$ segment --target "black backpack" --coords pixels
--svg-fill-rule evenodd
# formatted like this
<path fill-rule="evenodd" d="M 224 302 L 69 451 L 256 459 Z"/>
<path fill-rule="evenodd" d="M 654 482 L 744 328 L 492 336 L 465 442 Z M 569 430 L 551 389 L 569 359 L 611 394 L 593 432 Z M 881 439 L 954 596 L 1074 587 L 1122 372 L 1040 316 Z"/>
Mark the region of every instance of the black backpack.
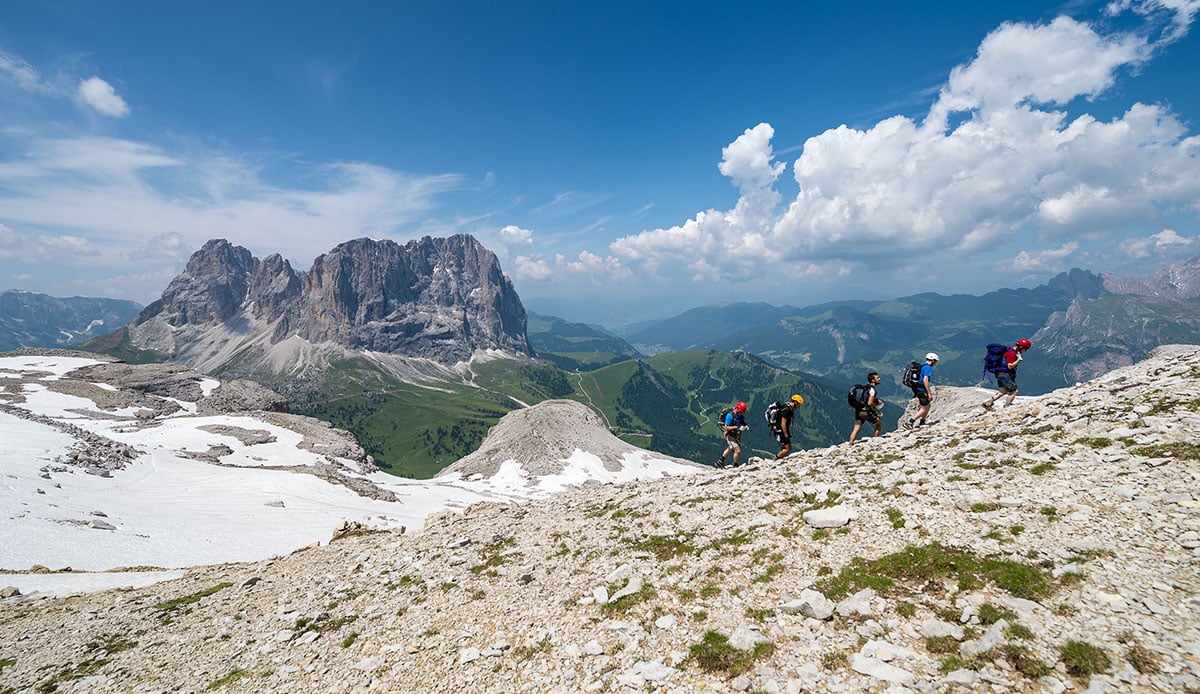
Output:
<path fill-rule="evenodd" d="M 777 428 L 779 425 L 780 416 L 783 410 L 789 406 L 785 403 L 777 401 L 768 406 L 764 414 L 766 420 L 772 428 Z"/>
<path fill-rule="evenodd" d="M 868 399 L 870 390 L 870 386 L 857 384 L 852 387 L 848 393 L 848 404 L 857 411 L 865 409 L 869 406 Z"/>
<path fill-rule="evenodd" d="M 902 385 L 909 388 L 920 387 L 924 387 L 920 375 L 923 364 L 919 362 L 913 361 L 907 367 L 902 377 Z"/>
<path fill-rule="evenodd" d="M 725 408 L 719 415 L 716 423 L 721 432 L 725 434 L 725 424 L 727 417 L 727 415 L 733 412 L 733 408 Z"/>

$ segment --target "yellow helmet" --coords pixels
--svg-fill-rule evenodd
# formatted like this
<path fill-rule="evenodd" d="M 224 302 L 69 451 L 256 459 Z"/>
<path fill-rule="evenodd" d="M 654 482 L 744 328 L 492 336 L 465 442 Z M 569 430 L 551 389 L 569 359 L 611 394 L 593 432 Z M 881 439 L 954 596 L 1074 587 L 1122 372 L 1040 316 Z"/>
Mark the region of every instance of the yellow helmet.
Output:
<path fill-rule="evenodd" d="M 804 403 L 804 399 L 800 394 L 795 394 L 791 397 L 791 401 L 795 402 L 797 405 L 801 405 Z"/>

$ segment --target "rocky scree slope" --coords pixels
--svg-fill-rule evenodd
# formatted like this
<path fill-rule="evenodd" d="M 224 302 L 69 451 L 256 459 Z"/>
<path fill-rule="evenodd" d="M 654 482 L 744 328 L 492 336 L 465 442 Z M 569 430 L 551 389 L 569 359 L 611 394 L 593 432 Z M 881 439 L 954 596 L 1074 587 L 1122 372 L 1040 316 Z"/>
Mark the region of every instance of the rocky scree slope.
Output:
<path fill-rule="evenodd" d="M 1200 688 L 1200 471 L 1194 433 L 1200 425 L 1200 347 L 1171 346 L 1128 368 L 991 413 L 978 408 L 948 413 L 934 426 L 752 464 L 743 469 L 572 491 L 527 504 L 481 504 L 431 517 L 422 532 L 403 535 L 350 528 L 326 545 L 265 562 L 206 567 L 153 587 L 53 600 L 0 602 L 0 690 L 82 687 L 89 691 L 547 691 L 911 691 L 936 692 L 1195 691 Z"/>

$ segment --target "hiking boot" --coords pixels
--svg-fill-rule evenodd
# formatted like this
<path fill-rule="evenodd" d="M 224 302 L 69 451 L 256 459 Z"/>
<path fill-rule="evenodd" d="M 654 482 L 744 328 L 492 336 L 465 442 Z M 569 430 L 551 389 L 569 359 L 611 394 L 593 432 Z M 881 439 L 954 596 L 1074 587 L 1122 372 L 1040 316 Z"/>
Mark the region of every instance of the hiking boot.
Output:
<path fill-rule="evenodd" d="M 714 467 L 718 469 L 725 469 L 726 465 L 724 459 L 719 459 L 714 463 Z"/>
<path fill-rule="evenodd" d="M 982 407 L 983 407 L 987 409 L 992 409 L 994 404 L 994 400 L 989 400 L 982 403 Z"/>
<path fill-rule="evenodd" d="M 903 428 L 907 430 L 912 430 L 915 424 L 914 420 L 910 419 L 908 420 L 904 420 L 902 423 Z"/>

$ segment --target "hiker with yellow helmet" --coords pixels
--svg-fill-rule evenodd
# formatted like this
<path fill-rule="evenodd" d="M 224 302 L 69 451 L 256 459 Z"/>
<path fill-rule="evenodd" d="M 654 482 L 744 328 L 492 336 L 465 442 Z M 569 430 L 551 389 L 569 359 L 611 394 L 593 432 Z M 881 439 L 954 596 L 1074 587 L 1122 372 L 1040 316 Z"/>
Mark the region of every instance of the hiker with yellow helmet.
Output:
<path fill-rule="evenodd" d="M 768 406 L 765 416 L 775 438 L 781 447 L 775 458 L 780 459 L 788 455 L 791 451 L 791 436 L 790 431 L 794 416 L 795 409 L 804 403 L 804 398 L 800 394 L 795 394 L 786 402 L 776 402 Z"/>

